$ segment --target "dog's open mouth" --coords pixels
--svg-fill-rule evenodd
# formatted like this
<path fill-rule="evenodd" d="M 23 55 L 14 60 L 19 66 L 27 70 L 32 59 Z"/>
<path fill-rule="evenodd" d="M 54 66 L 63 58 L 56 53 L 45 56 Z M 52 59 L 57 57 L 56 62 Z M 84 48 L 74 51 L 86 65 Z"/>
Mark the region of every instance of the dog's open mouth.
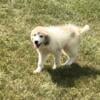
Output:
<path fill-rule="evenodd" d="M 39 48 L 41 44 L 41 43 L 38 42 L 40 41 L 35 41 L 34 44 L 36 48 Z"/>
<path fill-rule="evenodd" d="M 35 44 L 36 48 L 39 48 L 41 44 Z"/>

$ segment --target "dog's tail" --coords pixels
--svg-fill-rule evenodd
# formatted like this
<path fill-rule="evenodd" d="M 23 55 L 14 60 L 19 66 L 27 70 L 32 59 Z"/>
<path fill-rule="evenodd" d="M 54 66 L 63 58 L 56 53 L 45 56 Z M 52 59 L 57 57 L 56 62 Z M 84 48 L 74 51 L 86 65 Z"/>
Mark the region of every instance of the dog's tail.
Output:
<path fill-rule="evenodd" d="M 85 25 L 82 29 L 81 27 L 80 33 L 84 33 L 88 31 L 89 29 L 90 31 L 90 29 L 89 25 Z"/>

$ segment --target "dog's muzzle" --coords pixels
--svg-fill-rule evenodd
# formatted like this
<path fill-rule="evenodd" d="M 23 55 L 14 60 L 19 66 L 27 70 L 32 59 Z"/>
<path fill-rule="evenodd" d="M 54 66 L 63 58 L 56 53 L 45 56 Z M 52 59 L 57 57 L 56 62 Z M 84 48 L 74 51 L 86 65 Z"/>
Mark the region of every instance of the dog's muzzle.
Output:
<path fill-rule="evenodd" d="M 39 48 L 41 44 L 40 45 L 39 41 L 35 41 L 34 43 L 37 48 Z"/>

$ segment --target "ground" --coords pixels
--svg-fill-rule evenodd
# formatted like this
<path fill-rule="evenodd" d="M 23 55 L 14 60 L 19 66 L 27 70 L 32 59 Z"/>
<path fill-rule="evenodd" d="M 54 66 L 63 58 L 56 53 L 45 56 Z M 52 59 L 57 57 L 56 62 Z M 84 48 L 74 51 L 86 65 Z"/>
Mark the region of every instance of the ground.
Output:
<path fill-rule="evenodd" d="M 100 100 L 100 0 L 0 0 L 0 100 Z M 58 25 L 65 24 L 67 23 L 73 23 L 78 25 L 82 25 L 89 24 L 91 28 L 89 32 L 82 37 L 81 41 L 80 52 L 77 61 L 73 65 L 69 66 L 61 66 L 55 70 L 51 69 L 53 61 L 51 54 L 48 60 L 45 65 L 45 69 L 42 73 L 38 74 L 34 74 L 33 71 L 35 70 L 37 62 L 37 54 L 35 50 L 32 46 L 30 39 L 30 33 L 33 28 L 38 25 Z M 61 59 L 63 63 L 65 59 L 64 55 Z"/>

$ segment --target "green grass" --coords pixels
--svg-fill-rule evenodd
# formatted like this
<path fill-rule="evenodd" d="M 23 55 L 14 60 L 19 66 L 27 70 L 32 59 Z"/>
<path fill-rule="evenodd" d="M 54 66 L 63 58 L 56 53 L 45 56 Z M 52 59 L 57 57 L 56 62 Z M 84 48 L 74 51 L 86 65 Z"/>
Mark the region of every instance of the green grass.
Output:
<path fill-rule="evenodd" d="M 100 100 L 100 0 L 0 0 L 0 100 Z M 30 33 L 33 28 L 38 25 L 52 25 L 69 23 L 70 22 L 79 25 L 90 24 L 91 30 L 82 38 L 80 50 L 80 54 L 78 58 L 77 62 L 68 68 L 66 66 L 62 66 L 53 71 L 51 68 L 52 66 L 52 59 L 50 56 L 46 64 L 45 70 L 39 74 L 33 74 L 33 70 L 36 68 L 37 60 L 37 55 L 36 51 L 32 47 L 30 39 Z M 62 60 L 64 60 L 64 56 Z"/>

